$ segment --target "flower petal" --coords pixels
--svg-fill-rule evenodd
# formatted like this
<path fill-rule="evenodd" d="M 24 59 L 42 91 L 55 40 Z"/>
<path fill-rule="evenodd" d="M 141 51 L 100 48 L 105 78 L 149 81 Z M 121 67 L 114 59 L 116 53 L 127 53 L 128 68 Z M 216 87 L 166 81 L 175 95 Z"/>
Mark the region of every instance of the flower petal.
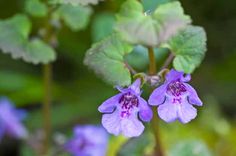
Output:
<path fill-rule="evenodd" d="M 181 71 L 177 71 L 173 69 L 172 68 L 168 74 L 166 74 L 166 81 L 169 82 L 179 79 L 181 79 L 183 77 L 184 73 Z"/>
<path fill-rule="evenodd" d="M 190 74 L 186 74 L 186 75 L 181 77 L 181 81 L 184 82 L 189 82 L 191 79 L 191 75 Z"/>
<path fill-rule="evenodd" d="M 149 107 L 145 99 L 144 99 L 140 97 L 139 98 L 139 108 L 140 108 L 139 112 L 139 116 L 142 121 L 148 122 L 152 119 L 153 115 L 151 108 Z"/>
<path fill-rule="evenodd" d="M 128 118 L 122 119 L 121 124 L 121 130 L 123 135 L 127 137 L 136 137 L 141 135 L 144 130 L 144 126 L 141 121 L 138 120 L 137 115 L 132 115 Z"/>
<path fill-rule="evenodd" d="M 140 95 L 140 92 L 141 80 L 140 78 L 136 79 L 129 87 L 131 89 L 137 94 Z"/>
<path fill-rule="evenodd" d="M 187 103 L 183 103 L 179 106 L 178 111 L 178 117 L 179 121 L 183 123 L 187 123 L 193 119 L 197 116 L 197 112 L 196 108 L 195 108 L 191 105 Z"/>
<path fill-rule="evenodd" d="M 1 119 L 0 122 L 0 142 L 3 137 L 5 133 L 5 127 L 4 123 L 2 123 Z"/>
<path fill-rule="evenodd" d="M 183 84 L 187 87 L 187 90 L 189 93 L 188 99 L 190 104 L 197 105 L 198 106 L 202 106 L 203 104 L 199 97 L 198 97 L 197 93 L 194 88 L 190 85 L 186 83 Z"/>
<path fill-rule="evenodd" d="M 122 94 L 123 93 L 120 93 L 108 99 L 104 102 L 98 107 L 99 112 L 104 113 L 109 113 L 113 112 L 117 104 L 119 104 L 119 100 Z"/>
<path fill-rule="evenodd" d="M 102 124 L 107 131 L 112 134 L 116 135 L 116 136 L 120 134 L 121 130 L 121 120 L 120 115 L 118 109 L 116 109 L 113 113 L 109 114 L 104 114 L 102 117 Z"/>
<path fill-rule="evenodd" d="M 148 101 L 149 105 L 155 105 L 153 106 L 158 105 L 159 105 L 163 103 L 165 99 L 166 85 L 167 84 L 164 84 L 154 90 L 150 96 Z"/>
<path fill-rule="evenodd" d="M 157 110 L 158 110 L 158 114 L 160 118 L 167 122 L 172 122 L 176 120 L 178 116 L 177 112 L 178 110 L 178 104 L 173 104 L 167 101 L 165 103 L 159 106 Z"/>

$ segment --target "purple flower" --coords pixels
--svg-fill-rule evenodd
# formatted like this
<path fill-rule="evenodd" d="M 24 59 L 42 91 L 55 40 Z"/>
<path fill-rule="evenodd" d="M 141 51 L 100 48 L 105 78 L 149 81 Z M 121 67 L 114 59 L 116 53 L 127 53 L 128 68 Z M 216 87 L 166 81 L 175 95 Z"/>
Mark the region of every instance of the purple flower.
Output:
<path fill-rule="evenodd" d="M 75 156 L 105 156 L 106 154 L 108 139 L 108 133 L 102 127 L 98 126 L 87 125 L 85 126 L 76 126 L 74 129 L 74 135 L 72 139 L 71 139 L 66 143 L 64 147 L 66 151 L 67 151 Z"/>
<path fill-rule="evenodd" d="M 4 135 L 8 135 L 15 138 L 26 138 L 28 134 L 27 131 L 21 122 L 22 119 L 25 118 L 26 114 L 26 112 L 22 110 L 16 109 L 13 106 L 10 101 L 6 98 L 1 98 L 0 101 L 0 140 Z"/>
<path fill-rule="evenodd" d="M 152 116 L 152 111 L 145 100 L 140 96 L 141 94 L 140 88 L 141 84 L 141 80 L 137 79 L 134 83 L 127 88 L 123 88 L 117 87 L 117 88 L 121 93 L 118 94 L 108 99 L 99 106 L 98 110 L 103 113 L 102 122 L 103 125 L 109 133 L 116 135 L 122 134 L 127 137 L 134 137 L 138 136 L 143 133 L 144 127 L 142 123 L 138 118 L 139 117 L 143 121 L 147 122 L 151 120 Z"/>
<path fill-rule="evenodd" d="M 187 123 L 196 117 L 197 113 L 197 111 L 192 105 L 202 106 L 202 102 L 199 98 L 194 88 L 193 88 L 187 83 L 186 82 L 190 81 L 191 77 L 188 73 L 184 78 L 184 73 L 172 69 L 166 76 L 166 80 L 164 84 L 154 90 L 150 97 L 148 101 L 150 105 L 157 105 L 158 107 L 158 113 L 160 117 L 160 118 L 167 122 L 172 122 L 176 120 L 178 120 L 183 123 Z"/>

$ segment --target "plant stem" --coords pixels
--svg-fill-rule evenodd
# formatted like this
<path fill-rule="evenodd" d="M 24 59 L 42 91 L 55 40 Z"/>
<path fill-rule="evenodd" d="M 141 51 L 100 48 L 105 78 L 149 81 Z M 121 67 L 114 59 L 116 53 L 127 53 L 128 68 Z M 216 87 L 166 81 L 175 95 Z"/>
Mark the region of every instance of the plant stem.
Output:
<path fill-rule="evenodd" d="M 161 66 L 161 70 L 168 67 L 169 65 L 172 61 L 175 56 L 174 55 L 171 51 L 168 57 L 165 61 L 162 67 Z"/>
<path fill-rule="evenodd" d="M 51 93 L 52 75 L 52 68 L 51 64 L 46 64 L 44 65 L 43 66 L 44 85 L 44 99 L 42 109 L 43 109 L 44 131 L 43 150 L 42 149 L 43 154 L 47 154 L 49 149 L 50 143 L 51 125 L 51 113 L 50 109 L 51 101 Z"/>
<path fill-rule="evenodd" d="M 42 154 L 45 155 L 49 153 L 50 146 L 51 132 L 51 106 L 52 96 L 51 98 L 52 92 L 52 64 L 50 63 L 48 63 L 43 65 L 43 72 L 44 90 L 44 96 L 42 109 L 43 113 L 43 122 L 44 134 L 42 150 Z M 53 8 L 49 8 L 49 12 L 46 18 L 45 19 L 45 27 L 44 25 L 45 30 L 45 34 L 43 37 L 44 42 L 48 44 L 53 48 L 54 48 L 51 42 L 51 39 L 54 34 L 53 30 L 53 26 L 50 23 L 50 19 L 52 12 Z"/>
<path fill-rule="evenodd" d="M 156 108 L 153 107 L 152 109 L 153 113 L 153 118 L 151 122 L 151 124 L 153 132 L 155 139 L 155 146 L 153 156 L 164 156 L 164 153 L 162 149 L 160 138 L 159 126 L 158 122 L 159 123 L 157 115 Z M 154 52 L 153 48 L 149 47 L 148 46 L 149 62 L 149 74 L 151 75 L 155 75 L 156 73 L 156 64 Z"/>
<path fill-rule="evenodd" d="M 153 48 L 149 47 L 148 47 L 149 61 L 149 74 L 151 75 L 155 75 L 156 73 L 156 64 L 154 52 Z"/>

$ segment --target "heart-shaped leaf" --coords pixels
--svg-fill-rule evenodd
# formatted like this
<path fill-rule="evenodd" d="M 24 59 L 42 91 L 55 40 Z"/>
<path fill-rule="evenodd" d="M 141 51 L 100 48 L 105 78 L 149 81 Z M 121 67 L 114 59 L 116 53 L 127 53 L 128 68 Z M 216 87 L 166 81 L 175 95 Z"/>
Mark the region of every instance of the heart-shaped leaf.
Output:
<path fill-rule="evenodd" d="M 204 30 L 202 27 L 194 26 L 189 26 L 179 31 L 179 33 L 172 37 L 168 42 L 167 46 L 176 56 L 173 62 L 174 67 L 178 70 L 183 71 L 186 73 L 192 73 L 196 67 L 198 67 L 203 59 L 205 55 L 206 49 L 206 35 Z"/>
<path fill-rule="evenodd" d="M 128 54 L 132 49 L 132 47 L 128 44 L 121 40 L 119 36 L 116 34 L 112 34 L 112 35 L 97 43 L 92 46 L 86 53 L 84 63 L 94 70 L 98 75 L 102 76 L 106 82 L 110 83 L 114 85 L 122 85 L 120 86 L 129 85 L 131 82 L 131 78 L 130 73 L 123 60 L 124 55 Z"/>

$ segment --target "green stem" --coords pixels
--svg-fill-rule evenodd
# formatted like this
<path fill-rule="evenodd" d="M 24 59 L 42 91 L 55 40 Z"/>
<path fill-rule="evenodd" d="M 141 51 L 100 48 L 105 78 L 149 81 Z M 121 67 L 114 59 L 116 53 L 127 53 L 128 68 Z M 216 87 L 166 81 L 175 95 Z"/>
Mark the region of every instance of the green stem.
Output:
<path fill-rule="evenodd" d="M 51 106 L 52 96 L 51 98 L 52 92 L 52 64 L 48 63 L 48 64 L 43 65 L 43 72 L 44 90 L 44 97 L 42 109 L 43 113 L 43 124 L 44 132 L 43 145 L 42 154 L 45 155 L 49 153 L 50 146 L 51 132 Z M 53 47 L 51 48 L 54 48 L 52 44 L 51 43 L 51 39 L 54 34 L 52 25 L 50 23 L 50 19 L 52 12 L 53 8 L 49 8 L 50 11 L 45 19 L 45 27 L 44 25 L 45 31 L 45 36 L 43 36 L 43 39 L 45 43 L 47 43 Z"/>
<path fill-rule="evenodd" d="M 157 115 L 156 108 L 153 107 L 152 112 L 153 110 L 153 118 L 151 122 L 151 124 L 153 132 L 155 139 L 155 146 L 153 156 L 164 156 L 164 152 L 163 152 L 160 139 L 159 124 L 158 125 L 159 121 Z M 148 47 L 149 61 L 149 74 L 151 75 L 155 75 L 156 73 L 156 64 L 154 51 L 152 47 Z"/>
<path fill-rule="evenodd" d="M 44 98 L 43 105 L 42 110 L 43 108 L 44 131 L 43 152 L 42 150 L 43 154 L 47 154 L 49 150 L 50 144 L 51 126 L 51 113 L 50 109 L 51 101 L 51 94 L 52 76 L 52 69 L 51 64 L 45 64 L 44 66 L 43 64 L 44 87 Z"/>

